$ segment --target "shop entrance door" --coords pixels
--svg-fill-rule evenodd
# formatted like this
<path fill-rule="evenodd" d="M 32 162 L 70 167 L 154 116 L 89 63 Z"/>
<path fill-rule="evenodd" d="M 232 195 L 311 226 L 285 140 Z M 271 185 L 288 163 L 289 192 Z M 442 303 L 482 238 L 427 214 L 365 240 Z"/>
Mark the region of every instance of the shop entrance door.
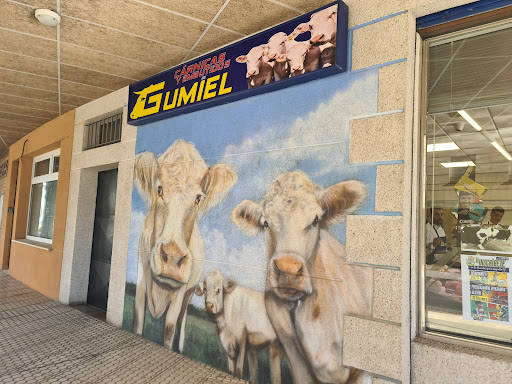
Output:
<path fill-rule="evenodd" d="M 107 305 L 112 250 L 114 229 L 115 208 L 118 170 L 115 169 L 98 173 L 98 181 L 96 205 L 94 226 L 88 292 L 87 303 L 95 307 L 106 311 Z"/>

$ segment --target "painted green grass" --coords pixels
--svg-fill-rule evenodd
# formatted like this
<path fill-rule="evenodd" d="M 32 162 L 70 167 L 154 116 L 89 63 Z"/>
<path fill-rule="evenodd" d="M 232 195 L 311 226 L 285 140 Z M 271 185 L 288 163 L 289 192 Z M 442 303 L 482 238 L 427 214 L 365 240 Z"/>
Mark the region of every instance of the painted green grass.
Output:
<path fill-rule="evenodd" d="M 227 372 L 227 362 L 225 352 L 219 340 L 216 324 L 210 320 L 204 311 L 190 305 L 188 311 L 186 328 L 185 333 L 185 344 L 183 354 L 192 359 L 207 364 L 216 368 Z M 143 337 L 163 346 L 163 332 L 165 315 L 158 319 L 153 319 L 146 308 Z M 126 289 L 123 320 L 122 328 L 133 333 L 134 288 L 134 284 L 128 283 Z M 270 377 L 269 358 L 267 348 L 263 348 L 258 355 L 258 363 L 259 369 L 258 380 L 258 384 L 270 383 L 271 379 Z M 282 377 L 282 383 L 293 383 L 287 360 L 284 356 L 281 363 Z M 247 359 L 244 365 L 244 379 L 249 380 L 248 364 Z"/>

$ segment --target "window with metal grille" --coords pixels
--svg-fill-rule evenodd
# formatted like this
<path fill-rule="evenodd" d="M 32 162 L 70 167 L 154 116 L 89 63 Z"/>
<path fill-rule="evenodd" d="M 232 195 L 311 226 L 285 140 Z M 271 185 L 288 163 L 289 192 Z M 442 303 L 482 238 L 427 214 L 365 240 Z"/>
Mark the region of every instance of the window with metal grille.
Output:
<path fill-rule="evenodd" d="M 122 123 L 122 113 L 117 114 L 86 125 L 86 144 L 84 149 L 90 149 L 119 142 L 121 141 Z"/>

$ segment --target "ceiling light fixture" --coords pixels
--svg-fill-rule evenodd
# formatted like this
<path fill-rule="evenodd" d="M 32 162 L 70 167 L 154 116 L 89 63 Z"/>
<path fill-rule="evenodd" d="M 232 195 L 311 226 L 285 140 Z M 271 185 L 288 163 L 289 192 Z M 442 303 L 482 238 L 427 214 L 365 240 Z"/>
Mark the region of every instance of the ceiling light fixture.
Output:
<path fill-rule="evenodd" d="M 444 143 L 428 144 L 427 147 L 427 152 L 437 152 L 441 151 L 456 150 L 460 148 L 453 142 L 447 142 L 449 143 Z"/>
<path fill-rule="evenodd" d="M 442 166 L 446 168 L 464 167 L 471 166 L 475 166 L 475 164 L 471 161 L 464 161 L 460 162 L 455 162 L 441 163 Z"/>
<path fill-rule="evenodd" d="M 503 148 L 495 141 L 491 142 L 491 143 L 506 159 L 510 161 L 512 160 L 512 156 Z"/>
<path fill-rule="evenodd" d="M 458 112 L 467 122 L 473 126 L 473 128 L 477 130 L 477 131 L 481 131 L 482 129 L 479 124 L 470 117 L 468 113 L 463 110 L 459 110 Z"/>
<path fill-rule="evenodd" d="M 48 9 L 36 9 L 35 12 L 35 16 L 43 25 L 52 27 L 56 26 L 60 23 L 61 19 L 61 17 L 55 12 Z"/>

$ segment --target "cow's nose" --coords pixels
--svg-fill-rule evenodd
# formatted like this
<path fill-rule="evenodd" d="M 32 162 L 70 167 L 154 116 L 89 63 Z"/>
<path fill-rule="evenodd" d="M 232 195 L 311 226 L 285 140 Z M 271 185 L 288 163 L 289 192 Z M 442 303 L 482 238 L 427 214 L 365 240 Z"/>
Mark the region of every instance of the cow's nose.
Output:
<path fill-rule="evenodd" d="M 206 305 L 206 309 L 208 312 L 212 312 L 213 310 L 213 303 L 207 302 Z"/>
<path fill-rule="evenodd" d="M 255 70 L 251 70 L 253 71 L 248 71 L 247 75 L 250 76 L 256 75 L 257 73 L 257 71 Z"/>
<path fill-rule="evenodd" d="M 183 255 L 179 256 L 182 252 L 177 246 L 173 244 L 169 245 L 169 244 L 165 245 L 163 244 L 160 249 L 161 258 L 164 263 L 168 263 L 170 258 L 170 263 L 176 263 L 179 268 L 188 258 L 188 254 Z"/>
<path fill-rule="evenodd" d="M 279 258 L 274 261 L 276 269 L 280 272 L 294 276 L 296 276 L 302 271 L 303 267 L 303 263 L 290 255 L 286 255 Z"/>
<path fill-rule="evenodd" d="M 271 60 L 275 60 L 277 56 L 277 54 L 272 54 L 268 56 L 268 59 Z"/>
<path fill-rule="evenodd" d="M 293 68 L 292 66 L 292 71 L 300 71 L 304 68 L 301 66 L 294 66 Z"/>
<path fill-rule="evenodd" d="M 325 35 L 323 34 L 319 35 L 317 35 L 310 39 L 310 43 L 315 44 L 319 42 L 323 41 Z"/>

